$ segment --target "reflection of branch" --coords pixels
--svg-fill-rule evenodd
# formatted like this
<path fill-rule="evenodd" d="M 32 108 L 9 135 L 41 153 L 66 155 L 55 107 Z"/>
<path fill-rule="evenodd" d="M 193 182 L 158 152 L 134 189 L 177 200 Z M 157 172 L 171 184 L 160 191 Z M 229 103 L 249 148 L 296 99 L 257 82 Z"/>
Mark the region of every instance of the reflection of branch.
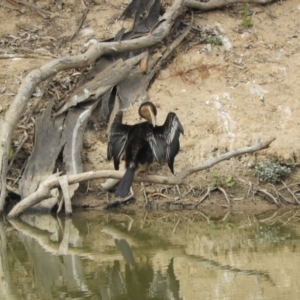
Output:
<path fill-rule="evenodd" d="M 15 273 L 9 271 L 9 261 L 7 253 L 7 244 L 6 235 L 3 223 L 4 222 L 0 221 L 0 263 L 1 285 L 1 298 L 6 299 L 19 299 L 16 295 L 16 290 L 12 288 L 13 286 L 12 284 L 10 275 Z"/>
<path fill-rule="evenodd" d="M 230 265 L 223 265 L 220 263 L 210 259 L 207 259 L 202 256 L 195 255 L 189 254 L 185 254 L 185 257 L 189 258 L 190 260 L 202 263 L 208 265 L 212 268 L 223 270 L 239 275 L 257 276 L 266 280 L 272 284 L 273 285 L 275 285 L 274 281 L 273 281 L 268 273 L 268 272 L 252 270 L 244 270 L 239 268 L 233 267 Z"/>
<path fill-rule="evenodd" d="M 45 233 L 45 231 L 31 226 L 24 222 L 19 219 L 15 219 L 9 221 L 12 226 L 19 232 L 24 235 L 32 238 L 37 241 L 37 242 L 45 251 L 55 255 L 61 254 L 60 251 L 62 251 L 66 254 L 72 255 L 77 255 L 89 259 L 94 259 L 95 257 L 85 249 L 76 248 L 69 246 L 66 253 L 66 248 L 65 241 L 60 245 L 54 242 L 49 239 L 49 233 Z M 65 237 L 68 237 L 68 233 L 66 233 Z"/>
<path fill-rule="evenodd" d="M 298 209 L 295 213 L 284 222 L 283 221 L 282 226 L 286 225 L 289 221 L 297 216 L 299 212 L 299 211 Z"/>
<path fill-rule="evenodd" d="M 122 256 L 118 251 L 114 252 L 110 251 L 107 257 L 104 252 L 94 251 L 91 249 L 76 248 L 69 244 L 70 230 L 72 225 L 72 219 L 66 217 L 64 229 L 63 238 L 62 243 L 53 242 L 49 237 L 49 233 L 35 227 L 31 226 L 19 219 L 15 219 L 8 221 L 17 231 L 25 236 L 28 236 L 35 240 L 45 251 L 50 253 L 54 255 L 76 255 L 90 260 L 97 261 L 108 261 L 121 260 Z M 139 246 L 139 245 L 144 243 L 133 237 L 132 234 L 125 233 L 111 226 L 104 226 L 102 232 L 109 234 L 113 238 L 124 239 L 131 245 Z"/>
<path fill-rule="evenodd" d="M 65 220 L 65 224 L 63 234 L 63 238 L 61 242 L 58 250 L 58 254 L 61 255 L 67 255 L 68 253 L 69 246 L 70 240 L 70 228 L 72 224 L 72 220 L 70 218 L 66 218 Z"/>
<path fill-rule="evenodd" d="M 197 211 L 197 213 L 198 213 L 206 220 L 209 225 L 210 223 L 210 216 L 208 216 L 204 213 L 200 211 Z"/>
<path fill-rule="evenodd" d="M 275 211 L 273 215 L 267 218 L 263 219 L 258 219 L 258 221 L 264 223 L 273 219 L 274 218 L 276 218 L 278 214 L 278 211 Z"/>

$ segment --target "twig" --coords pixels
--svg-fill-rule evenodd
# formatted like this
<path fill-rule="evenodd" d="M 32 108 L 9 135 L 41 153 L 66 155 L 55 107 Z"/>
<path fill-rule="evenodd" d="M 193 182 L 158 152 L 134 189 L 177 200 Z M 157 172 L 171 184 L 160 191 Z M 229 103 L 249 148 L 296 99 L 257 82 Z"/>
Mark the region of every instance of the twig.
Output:
<path fill-rule="evenodd" d="M 258 192 L 260 192 L 264 194 L 273 200 L 275 204 L 279 207 L 280 206 L 276 198 L 270 193 L 263 189 L 257 189 Z"/>
<path fill-rule="evenodd" d="M 85 193 L 83 194 L 87 195 L 90 190 L 90 185 L 88 180 L 87 185 L 87 187 Z"/>
<path fill-rule="evenodd" d="M 159 192 L 151 194 L 151 197 L 159 196 L 164 197 L 170 199 L 172 199 L 172 197 L 170 197 L 162 193 L 157 193 Z"/>
<path fill-rule="evenodd" d="M 116 208 L 128 202 L 133 199 L 134 199 L 134 193 L 132 187 L 130 189 L 130 194 L 120 201 L 118 200 L 108 204 L 106 207 L 106 209 L 109 209 Z"/>
<path fill-rule="evenodd" d="M 283 222 L 282 226 L 286 225 L 289 221 L 298 215 L 299 211 L 298 209 L 295 213 L 284 222 Z"/>
<path fill-rule="evenodd" d="M 249 186 L 249 188 L 247 192 L 246 199 L 249 199 L 249 196 L 251 191 L 253 192 L 253 186 L 252 182 L 247 182 L 244 180 L 240 178 L 237 179 L 245 185 L 245 186 Z M 252 197 L 253 195 L 254 193 L 252 193 Z"/>
<path fill-rule="evenodd" d="M 12 184 L 13 187 L 19 180 L 22 175 L 25 168 L 26 166 L 27 160 L 26 158 L 25 162 L 24 162 L 22 167 L 17 178 L 16 178 Z"/>
<path fill-rule="evenodd" d="M 299 186 L 300 184 L 300 182 L 297 182 L 292 184 L 286 185 L 285 183 L 285 186 L 278 189 L 278 191 L 282 190 L 288 187 L 291 187 L 297 185 Z"/>
<path fill-rule="evenodd" d="M 208 187 L 207 191 L 203 197 L 195 204 L 194 208 L 197 208 L 200 203 L 202 203 L 206 198 L 207 197 L 209 196 L 211 192 L 217 189 L 217 187 Z"/>
<path fill-rule="evenodd" d="M 8 191 L 13 193 L 17 195 L 20 195 L 19 190 L 15 188 L 14 188 L 11 186 L 7 184 L 7 189 Z"/>
<path fill-rule="evenodd" d="M 128 225 L 127 231 L 130 231 L 133 223 L 134 221 L 135 220 L 128 215 L 126 213 L 125 216 L 129 218 L 130 221 Z"/>
<path fill-rule="evenodd" d="M 183 198 L 192 191 L 194 196 L 194 187 L 192 186 L 188 189 L 189 190 L 185 192 L 180 196 Z"/>
<path fill-rule="evenodd" d="M 192 11 L 192 16 L 191 18 L 190 25 L 185 29 L 181 35 L 176 38 L 173 42 L 167 49 L 164 53 L 163 55 L 158 61 L 148 76 L 147 83 L 145 84 L 149 84 L 149 83 L 158 71 L 161 69 L 162 65 L 173 52 L 186 37 L 190 31 L 192 27 L 194 16 L 193 12 Z"/>
<path fill-rule="evenodd" d="M 89 7 L 87 8 L 86 8 L 84 12 L 79 25 L 76 31 L 69 39 L 69 41 L 72 41 L 78 34 L 83 24 L 90 9 Z"/>
<path fill-rule="evenodd" d="M 277 194 L 277 198 L 281 197 L 285 202 L 289 204 L 293 204 L 293 202 L 291 202 L 284 197 L 276 188 L 273 184 L 269 184 L 272 186 L 273 191 Z"/>
<path fill-rule="evenodd" d="M 210 223 L 210 217 L 209 216 L 205 216 L 207 215 L 200 211 L 197 212 L 206 220 L 209 225 Z"/>
<path fill-rule="evenodd" d="M 181 195 L 181 193 L 178 185 L 176 184 L 175 186 L 179 195 L 180 197 Z"/>
<path fill-rule="evenodd" d="M 30 3 L 24 2 L 20 0 L 9 0 L 10 3 L 15 4 L 22 5 L 30 8 L 35 10 L 35 11 L 43 17 L 46 18 L 50 18 L 54 16 L 53 14 L 42 9 L 38 7 L 37 6 Z"/>
<path fill-rule="evenodd" d="M 140 184 L 142 185 L 142 189 L 146 204 L 148 204 L 149 201 L 148 200 L 145 189 L 143 182 Z"/>
<path fill-rule="evenodd" d="M 286 184 L 284 181 L 281 181 L 282 183 L 290 193 L 295 201 L 299 204 L 300 204 L 300 202 L 295 195 Z"/>
<path fill-rule="evenodd" d="M 23 14 L 24 14 L 25 10 L 23 9 L 15 8 L 7 6 L 2 3 L 0 3 L 0 6 L 4 6 L 3 7 L 11 10 L 15 10 Z M 7 1 L 10 2 L 10 0 Z M 14 5 L 16 5 L 15 3 Z"/>
<path fill-rule="evenodd" d="M 221 221 L 223 222 L 226 221 L 226 220 L 230 214 L 230 211 L 228 210 L 224 217 L 223 217 Z"/>
<path fill-rule="evenodd" d="M 28 134 L 27 131 L 24 131 L 24 137 L 20 144 L 19 145 L 12 158 L 11 159 L 10 164 L 8 166 L 8 171 L 9 171 L 17 155 L 21 149 L 28 138 Z"/>
<path fill-rule="evenodd" d="M 180 217 L 179 217 L 177 222 L 174 227 L 172 233 L 174 234 L 178 225 L 180 221 Z"/>
<path fill-rule="evenodd" d="M 218 186 L 217 185 L 217 189 L 223 193 L 229 206 L 230 208 L 231 206 L 231 204 L 228 196 L 226 192 L 222 187 Z"/>

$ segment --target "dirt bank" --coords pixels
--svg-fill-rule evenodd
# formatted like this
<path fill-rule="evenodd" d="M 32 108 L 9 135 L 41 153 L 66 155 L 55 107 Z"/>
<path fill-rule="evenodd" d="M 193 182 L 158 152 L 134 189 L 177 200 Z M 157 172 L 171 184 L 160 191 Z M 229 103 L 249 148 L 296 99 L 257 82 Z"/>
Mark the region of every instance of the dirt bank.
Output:
<path fill-rule="evenodd" d="M 241 29 L 243 5 L 236 5 L 220 10 L 195 15 L 195 25 L 213 27 L 223 40 L 223 45 L 200 44 L 194 42 L 176 53 L 174 60 L 161 72 L 149 91 L 149 97 L 159 108 L 158 122 L 162 124 L 169 110 L 175 111 L 184 126 L 185 134 L 181 141 L 181 151 L 176 158 L 175 170 L 179 171 L 235 148 L 253 144 L 258 137 L 267 138 L 273 136 L 277 137 L 270 148 L 253 155 L 247 155 L 219 164 L 215 169 L 221 177 L 230 175 L 248 181 L 256 182 L 252 168 L 256 162 L 272 158 L 297 163 L 300 157 L 299 117 L 300 71 L 300 31 L 299 27 L 300 7 L 297 0 L 262 6 L 250 4 L 250 9 L 253 14 L 253 28 Z M 8 4 L 0 9 L 0 18 L 10 20 L 0 27 L 0 44 L 5 48 L 16 49 L 15 53 L 20 53 L 14 58 L 0 60 L 0 113 L 4 114 L 17 91 L 21 80 L 28 71 L 40 66 L 54 57 L 77 54 L 81 51 L 84 44 L 91 39 L 100 41 L 114 36 L 119 29 L 127 24 L 117 20 L 126 5 L 122 1 L 116 0 L 113 5 L 105 1 L 100 1 L 90 9 L 78 36 L 71 42 L 67 40 L 76 30 L 85 8 L 74 1 L 50 6 L 50 1 L 40 1 L 41 6 L 57 16 L 51 19 L 45 18 L 35 11 L 25 7 L 17 8 Z M 107 141 L 105 128 L 100 128 L 90 124 L 86 132 L 83 152 L 84 170 L 113 169 L 113 163 L 106 160 Z M 98 180 L 83 186 L 74 201 L 75 205 L 81 204 L 98 205 L 104 194 Z M 205 187 L 214 181 L 209 170 L 190 177 L 190 185 L 196 187 L 194 194 L 190 191 L 192 201 L 197 201 L 203 191 L 200 187 Z M 139 121 L 137 114 L 138 104 L 135 104 L 125 112 L 125 121 L 130 124 Z M 239 184 L 238 189 L 229 191 L 233 199 L 247 196 L 248 186 Z M 40 105 L 37 97 L 32 99 L 29 109 L 40 110 Z M 293 172 L 290 182 L 298 181 L 298 172 Z M 23 157 L 27 155 L 30 149 L 30 144 L 24 147 Z M 170 171 L 166 168 L 162 168 L 157 171 L 165 174 Z M 182 187 L 179 193 L 184 194 L 190 189 Z M 17 134 L 12 148 L 17 147 L 18 138 Z M 33 129 L 28 142 L 33 141 Z M 137 193 L 141 186 L 135 185 Z M 83 191 L 89 192 L 83 198 Z"/>

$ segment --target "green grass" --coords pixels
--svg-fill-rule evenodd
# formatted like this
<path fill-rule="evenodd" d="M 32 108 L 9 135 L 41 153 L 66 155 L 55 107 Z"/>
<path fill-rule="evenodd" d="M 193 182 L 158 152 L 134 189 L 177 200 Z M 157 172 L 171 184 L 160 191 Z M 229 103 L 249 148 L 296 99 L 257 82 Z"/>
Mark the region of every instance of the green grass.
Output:
<path fill-rule="evenodd" d="M 253 22 L 252 17 L 250 14 L 249 8 L 249 4 L 247 3 L 246 2 L 243 6 L 243 18 L 242 23 L 243 27 L 248 28 L 252 27 L 253 26 Z"/>
<path fill-rule="evenodd" d="M 205 42 L 213 45 L 222 45 L 223 43 L 220 37 L 218 36 L 210 36 L 208 37 L 207 37 L 205 41 L 207 41 Z"/>

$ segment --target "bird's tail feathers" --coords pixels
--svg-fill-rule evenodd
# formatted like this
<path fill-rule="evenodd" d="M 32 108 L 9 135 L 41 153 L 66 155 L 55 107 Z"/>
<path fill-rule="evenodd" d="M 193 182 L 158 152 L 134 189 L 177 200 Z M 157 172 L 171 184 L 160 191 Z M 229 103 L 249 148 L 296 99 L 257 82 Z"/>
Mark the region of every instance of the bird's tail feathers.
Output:
<path fill-rule="evenodd" d="M 123 198 L 127 196 L 128 194 L 134 178 L 135 172 L 135 168 L 130 167 L 128 168 L 127 168 L 125 173 L 119 184 L 115 193 L 115 196 L 118 196 Z"/>

